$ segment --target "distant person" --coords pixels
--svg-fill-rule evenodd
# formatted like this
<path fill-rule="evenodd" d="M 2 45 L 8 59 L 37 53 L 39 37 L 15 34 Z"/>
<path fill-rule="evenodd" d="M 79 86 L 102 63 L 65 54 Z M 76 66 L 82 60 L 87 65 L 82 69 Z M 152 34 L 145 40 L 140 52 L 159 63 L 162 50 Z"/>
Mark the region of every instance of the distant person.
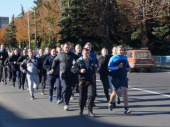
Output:
<path fill-rule="evenodd" d="M 11 66 L 12 76 L 12 86 L 15 87 L 15 84 L 16 78 L 17 76 L 18 86 L 19 90 L 21 87 L 21 74 L 18 63 L 17 62 L 20 57 L 20 55 L 17 48 L 16 50 L 15 48 L 14 53 L 9 59 L 9 62 Z"/>

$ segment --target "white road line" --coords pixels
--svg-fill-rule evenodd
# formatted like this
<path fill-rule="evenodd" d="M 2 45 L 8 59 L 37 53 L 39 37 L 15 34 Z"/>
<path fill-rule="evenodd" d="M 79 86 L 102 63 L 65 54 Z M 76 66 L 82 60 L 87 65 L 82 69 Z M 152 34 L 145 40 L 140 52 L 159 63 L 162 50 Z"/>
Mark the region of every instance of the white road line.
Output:
<path fill-rule="evenodd" d="M 146 90 L 137 88 L 129 87 L 130 88 L 136 90 L 145 92 L 159 95 L 166 97 L 169 97 L 170 99 L 170 95 L 164 94 L 157 92 Z M 96 80 L 96 81 L 100 82 L 102 80 Z"/>
<path fill-rule="evenodd" d="M 130 87 L 130 88 L 135 90 L 142 91 L 149 93 L 160 95 L 167 97 L 169 97 L 170 99 L 170 95 L 164 94 L 157 92 L 147 90 L 136 88 L 134 88 Z"/>

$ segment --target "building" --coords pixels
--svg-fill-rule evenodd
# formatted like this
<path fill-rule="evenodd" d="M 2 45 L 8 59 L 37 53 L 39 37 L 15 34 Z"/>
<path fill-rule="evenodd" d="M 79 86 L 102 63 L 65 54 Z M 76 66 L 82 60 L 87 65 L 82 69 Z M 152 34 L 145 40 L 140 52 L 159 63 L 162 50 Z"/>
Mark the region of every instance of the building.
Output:
<path fill-rule="evenodd" d="M 0 17 L 0 28 L 2 28 L 9 24 L 9 17 Z"/>

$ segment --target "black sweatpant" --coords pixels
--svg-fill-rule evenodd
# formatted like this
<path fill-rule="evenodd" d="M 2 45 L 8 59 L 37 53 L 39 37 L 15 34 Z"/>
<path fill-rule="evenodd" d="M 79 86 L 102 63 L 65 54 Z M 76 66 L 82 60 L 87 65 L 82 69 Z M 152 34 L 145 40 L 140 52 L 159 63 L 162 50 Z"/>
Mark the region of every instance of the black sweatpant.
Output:
<path fill-rule="evenodd" d="M 88 109 L 88 110 L 92 112 L 94 102 L 95 96 L 95 92 L 94 91 L 95 87 L 94 84 L 86 82 L 84 82 L 80 81 L 79 86 L 79 102 L 80 110 L 83 111 L 85 105 L 88 98 Z M 88 94 L 88 97 L 87 96 Z"/>
<path fill-rule="evenodd" d="M 104 93 L 106 97 L 106 99 L 109 99 L 109 86 L 108 75 L 105 74 L 101 74 L 100 72 L 100 79 L 102 82 L 104 90 Z"/>

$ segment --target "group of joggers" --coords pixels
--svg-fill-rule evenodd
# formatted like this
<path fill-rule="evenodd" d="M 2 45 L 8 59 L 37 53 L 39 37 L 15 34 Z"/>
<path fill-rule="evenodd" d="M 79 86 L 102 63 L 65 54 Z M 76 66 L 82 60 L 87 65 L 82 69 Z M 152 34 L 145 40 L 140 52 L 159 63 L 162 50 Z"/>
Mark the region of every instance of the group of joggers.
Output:
<path fill-rule="evenodd" d="M 17 77 L 17 82 L 18 88 L 24 90 L 25 82 L 28 84 L 27 89 L 31 96 L 31 100 L 35 100 L 34 94 L 34 90 L 38 90 L 41 85 L 41 94 L 45 95 L 44 89 L 48 83 L 49 95 L 48 99 L 51 103 L 53 100 L 53 91 L 56 90 L 56 98 L 57 104 L 63 103 L 64 107 L 64 110 L 69 111 L 69 100 L 74 98 L 74 93 L 77 92 L 79 93 L 79 102 L 80 110 L 79 114 L 83 116 L 83 111 L 87 100 L 88 115 L 94 118 L 93 108 L 96 104 L 94 102 L 97 94 L 96 83 L 96 72 L 98 72 L 100 76 L 100 79 L 103 85 L 104 93 L 106 97 L 108 104 L 108 108 L 111 112 L 116 106 L 116 98 L 117 100 L 117 104 L 120 104 L 120 96 L 123 96 L 124 107 L 125 107 L 124 113 L 127 114 L 132 113 L 128 106 L 128 91 L 127 93 L 128 83 L 127 72 L 131 71 L 127 58 L 124 54 L 125 49 L 121 46 L 113 47 L 111 55 L 108 55 L 108 49 L 102 47 L 101 55 L 97 57 L 95 53 L 91 49 L 91 43 L 87 42 L 82 49 L 81 44 L 77 44 L 74 50 L 70 43 L 65 43 L 58 47 L 50 49 L 46 47 L 44 52 L 41 48 L 36 52 L 30 49 L 26 49 L 20 50 L 16 49 L 12 51 L 6 50 L 3 44 L 1 45 L 0 54 L 0 81 L 5 85 L 12 82 L 11 86 L 15 88 L 16 79 Z"/>

